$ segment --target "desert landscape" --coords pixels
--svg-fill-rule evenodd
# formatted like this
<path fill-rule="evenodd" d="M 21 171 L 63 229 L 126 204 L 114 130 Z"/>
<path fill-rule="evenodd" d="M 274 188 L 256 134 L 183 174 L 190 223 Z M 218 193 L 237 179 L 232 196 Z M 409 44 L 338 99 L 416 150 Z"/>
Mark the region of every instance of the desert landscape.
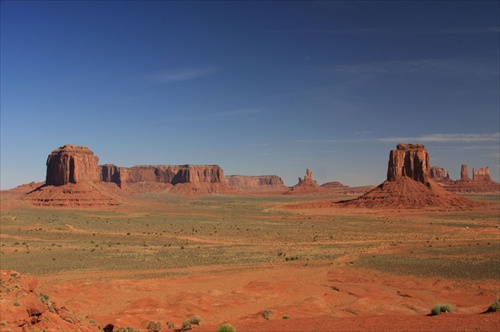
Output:
<path fill-rule="evenodd" d="M 320 186 L 309 169 L 294 187 L 288 188 L 277 175 L 256 176 L 226 175 L 219 165 L 137 166 L 127 168 L 111 165 L 98 165 L 98 157 L 86 146 L 66 145 L 54 150 L 47 158 L 46 182 L 26 184 L 1 193 L 1 256 L 0 321 L 2 331 L 388 331 L 494 331 L 500 329 L 500 226 L 499 222 L 500 204 L 498 185 L 489 178 L 489 168 L 474 172 L 474 179 L 467 179 L 465 168 L 452 193 L 453 180 L 433 181 L 444 176 L 431 167 L 429 154 L 422 144 L 399 144 L 389 155 L 387 180 L 378 186 L 352 188 L 333 181 Z"/>

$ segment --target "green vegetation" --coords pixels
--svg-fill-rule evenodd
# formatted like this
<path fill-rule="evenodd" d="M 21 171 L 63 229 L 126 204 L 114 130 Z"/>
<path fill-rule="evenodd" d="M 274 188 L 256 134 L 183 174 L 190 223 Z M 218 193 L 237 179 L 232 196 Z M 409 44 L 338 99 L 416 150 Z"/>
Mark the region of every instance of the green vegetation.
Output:
<path fill-rule="evenodd" d="M 236 328 L 230 324 L 229 323 L 226 323 L 222 324 L 218 327 L 217 332 L 237 332 Z"/>
<path fill-rule="evenodd" d="M 445 312 L 452 313 L 453 311 L 453 309 L 451 305 L 447 304 L 436 304 L 431 310 L 431 315 L 438 315 Z"/>
<path fill-rule="evenodd" d="M 500 311 L 500 299 L 497 299 L 496 301 L 491 304 L 487 310 L 487 312 L 495 312 Z"/>
<path fill-rule="evenodd" d="M 290 316 L 285 314 L 283 317 L 283 319 L 287 320 L 290 319 Z"/>

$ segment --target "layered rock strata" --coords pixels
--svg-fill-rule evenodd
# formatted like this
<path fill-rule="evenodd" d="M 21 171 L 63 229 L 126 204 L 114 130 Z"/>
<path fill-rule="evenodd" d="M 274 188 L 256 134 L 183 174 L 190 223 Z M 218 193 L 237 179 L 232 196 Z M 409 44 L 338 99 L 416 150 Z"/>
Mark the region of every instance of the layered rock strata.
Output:
<path fill-rule="evenodd" d="M 79 146 L 68 144 L 54 150 L 48 157 L 46 164 L 47 168 L 46 177 L 46 184 L 49 185 L 60 186 L 69 183 L 98 182 L 100 178 L 98 171 L 98 162 L 99 158 L 90 150 L 85 146 Z"/>
<path fill-rule="evenodd" d="M 121 203 L 122 199 L 116 195 L 110 192 L 100 184 L 100 179 L 98 163 L 98 157 L 90 150 L 85 146 L 78 146 L 68 144 L 52 151 L 49 155 L 46 162 L 47 168 L 45 184 L 29 192 L 24 199 L 31 201 L 32 205 L 44 207 L 78 207 L 87 208 L 98 207 L 100 208 L 114 206 Z"/>
<path fill-rule="evenodd" d="M 230 187 L 235 189 L 236 191 L 249 192 L 283 191 L 288 189 L 288 188 L 280 177 L 275 175 L 251 176 L 235 175 L 226 176 L 226 181 Z"/>

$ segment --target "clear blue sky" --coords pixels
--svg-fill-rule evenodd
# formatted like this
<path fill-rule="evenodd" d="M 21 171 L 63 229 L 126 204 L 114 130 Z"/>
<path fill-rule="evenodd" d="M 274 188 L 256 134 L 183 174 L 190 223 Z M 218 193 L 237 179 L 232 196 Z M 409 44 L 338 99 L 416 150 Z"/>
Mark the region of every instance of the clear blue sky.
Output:
<path fill-rule="evenodd" d="M 67 143 L 88 146 L 104 162 L 126 167 L 141 164 L 219 164 L 227 174 L 259 175 L 274 174 L 281 176 L 287 185 L 294 185 L 309 167 L 318 182 L 339 181 L 348 185 L 377 184 L 385 180 L 389 151 L 400 142 L 425 144 L 430 153 L 432 165 L 445 167 L 453 178 L 459 178 L 460 164 L 468 164 L 470 169 L 489 166 L 494 180 L 499 181 L 500 136 L 499 73 L 499 1 L 309 2 L 277 2 L 49 1 L 1 1 L 1 186 L 4 190 L 26 182 L 44 180 L 46 156 L 54 149 Z"/>

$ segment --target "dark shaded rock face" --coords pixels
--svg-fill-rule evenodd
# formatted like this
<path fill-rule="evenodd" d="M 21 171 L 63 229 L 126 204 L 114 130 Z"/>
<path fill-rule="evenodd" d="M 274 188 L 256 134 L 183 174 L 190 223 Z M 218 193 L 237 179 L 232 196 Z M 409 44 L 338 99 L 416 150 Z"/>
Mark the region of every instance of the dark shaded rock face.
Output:
<path fill-rule="evenodd" d="M 389 158 L 387 176 L 387 181 L 396 181 L 403 177 L 406 177 L 422 183 L 427 183 L 430 176 L 430 166 L 428 153 L 423 144 L 398 144 L 396 150 L 391 150 Z"/>
<path fill-rule="evenodd" d="M 46 163 L 47 167 L 46 182 L 47 185 L 60 186 L 69 183 L 98 182 L 100 179 L 98 163 L 98 157 L 94 155 L 94 153 L 85 146 L 79 146 L 67 144 L 55 150 L 49 155 Z"/>

